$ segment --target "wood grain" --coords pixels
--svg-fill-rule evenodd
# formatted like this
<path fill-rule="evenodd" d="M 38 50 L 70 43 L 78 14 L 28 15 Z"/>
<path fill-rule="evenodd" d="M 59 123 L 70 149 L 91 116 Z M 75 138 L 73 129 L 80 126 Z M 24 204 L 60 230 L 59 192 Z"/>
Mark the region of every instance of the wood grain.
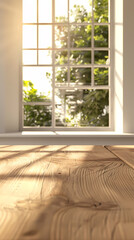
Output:
<path fill-rule="evenodd" d="M 121 156 L 113 149 L 117 149 L 113 146 L 109 147 L 97 146 L 65 146 L 0 146 L 0 240 L 134 240 L 134 172 L 133 168 L 126 164 L 126 159 L 128 155 L 128 148 L 124 146 L 122 147 L 125 158 Z M 131 151 L 129 152 L 133 153 L 134 147 L 131 147 Z"/>
<path fill-rule="evenodd" d="M 118 157 L 127 164 L 134 169 L 134 145 L 121 146 L 117 145 L 118 146 L 106 146 L 106 148 L 112 152 L 112 153 Z"/>

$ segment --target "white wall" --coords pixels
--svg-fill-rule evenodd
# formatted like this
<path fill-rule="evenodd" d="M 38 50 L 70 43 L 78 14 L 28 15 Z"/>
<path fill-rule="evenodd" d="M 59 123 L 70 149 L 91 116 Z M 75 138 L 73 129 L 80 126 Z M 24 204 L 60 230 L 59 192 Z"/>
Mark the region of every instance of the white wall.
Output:
<path fill-rule="evenodd" d="M 20 67 L 21 33 L 21 0 L 0 0 L 0 132 L 10 132 L 19 130 L 19 74 Z"/>
<path fill-rule="evenodd" d="M 124 32 L 123 36 L 124 40 L 123 50 L 124 54 L 124 64 L 123 71 L 124 81 L 123 96 L 124 94 L 123 104 L 124 108 L 123 109 L 124 129 L 125 132 L 133 132 L 134 134 L 134 0 L 124 0 L 124 24 L 123 22 L 124 28 Z"/>
<path fill-rule="evenodd" d="M 115 122 L 115 131 L 119 132 L 123 132 L 123 0 L 115 0 L 114 9 L 114 17 L 113 15 L 114 23 L 114 67 L 115 65 L 113 80 L 114 78 L 114 88 L 115 90 L 114 95 L 115 93 L 114 100 L 114 104 Z"/>
<path fill-rule="evenodd" d="M 0 49 L 0 132 L 15 132 L 19 131 L 19 83 L 20 71 L 21 41 L 21 0 L 0 0 L 0 42 L 1 40 Z M 115 68 L 115 73 L 114 77 L 115 81 L 115 130 L 122 132 L 134 132 L 134 109 L 133 105 L 134 101 L 134 65 L 133 61 L 134 55 L 134 29 L 133 31 L 134 16 L 133 12 L 134 6 L 134 0 L 115 0 Z M 123 8 L 123 3 L 124 5 L 124 11 Z"/>

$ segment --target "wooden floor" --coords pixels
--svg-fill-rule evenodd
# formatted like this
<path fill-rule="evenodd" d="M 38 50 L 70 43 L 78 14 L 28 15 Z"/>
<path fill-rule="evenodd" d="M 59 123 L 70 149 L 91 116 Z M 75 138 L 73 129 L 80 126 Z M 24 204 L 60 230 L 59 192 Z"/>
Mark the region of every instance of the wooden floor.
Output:
<path fill-rule="evenodd" d="M 134 240 L 134 146 L 65 146 L 0 146 L 0 240 Z"/>

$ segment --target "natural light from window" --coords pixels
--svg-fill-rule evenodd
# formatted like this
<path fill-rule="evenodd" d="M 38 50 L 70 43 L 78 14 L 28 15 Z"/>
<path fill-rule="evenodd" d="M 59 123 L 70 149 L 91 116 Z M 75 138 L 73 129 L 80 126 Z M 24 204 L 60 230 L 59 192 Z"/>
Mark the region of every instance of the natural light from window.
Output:
<path fill-rule="evenodd" d="M 110 73 L 111 69 L 110 48 L 110 16 L 109 11 L 110 5 L 108 0 L 50 0 L 46 2 L 45 0 L 23 0 L 23 30 L 22 53 L 22 78 L 23 82 L 22 117 L 23 129 L 39 129 L 39 128 L 52 130 L 75 129 L 110 128 L 111 126 L 111 92 Z"/>

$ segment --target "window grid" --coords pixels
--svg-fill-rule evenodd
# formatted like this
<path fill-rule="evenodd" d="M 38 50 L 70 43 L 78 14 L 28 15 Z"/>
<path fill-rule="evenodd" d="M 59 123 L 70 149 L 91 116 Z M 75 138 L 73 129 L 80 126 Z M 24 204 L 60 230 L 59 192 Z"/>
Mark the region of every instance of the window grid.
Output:
<path fill-rule="evenodd" d="M 111 60 L 110 55 L 111 51 L 110 40 L 111 35 L 110 28 L 111 23 L 108 20 L 108 23 L 100 23 L 94 22 L 94 0 L 92 0 L 92 22 L 90 23 L 77 23 L 73 22 L 73 23 L 69 22 L 69 0 L 68 1 L 68 22 L 63 23 L 57 22 L 55 22 L 55 0 L 52 0 L 52 22 L 50 23 L 39 23 L 39 10 L 38 6 L 39 4 L 39 0 L 37 0 L 37 23 L 23 23 L 23 25 L 33 25 L 37 26 L 37 48 L 24 48 L 21 50 L 36 50 L 37 52 L 37 63 L 36 65 L 30 64 L 22 64 L 23 67 L 48 67 L 46 66 L 52 67 L 53 71 L 52 72 L 52 101 L 44 102 L 23 102 L 23 106 L 28 105 L 34 106 L 35 105 L 52 105 L 52 127 L 40 127 L 41 131 L 43 129 L 47 130 L 62 129 L 66 130 L 73 129 L 73 130 L 94 129 L 100 128 L 106 130 L 106 128 L 110 129 L 111 125 L 111 114 L 109 114 L 109 127 L 84 127 L 61 127 L 55 126 L 55 89 L 63 89 L 70 90 L 75 88 L 76 89 L 101 89 L 101 90 L 105 89 L 109 90 L 109 109 L 111 109 L 111 103 L 110 99 L 111 91 L 111 86 L 110 82 L 111 80 L 110 72 L 111 66 Z M 71 25 L 78 26 L 88 26 L 88 25 L 92 27 L 91 42 L 91 47 L 75 48 L 71 48 L 70 45 L 70 27 Z M 71 67 L 76 68 L 91 68 L 91 85 L 85 85 L 81 86 L 76 84 L 75 83 L 70 86 L 70 69 Z M 108 47 L 95 47 L 94 44 L 94 27 L 97 26 L 108 26 L 108 34 L 110 35 L 108 38 Z M 52 26 L 52 48 L 39 48 L 39 27 L 40 25 L 44 25 L 44 26 L 48 25 Z M 56 48 L 55 45 L 55 26 L 68 26 L 68 44 L 67 48 Z M 82 65 L 81 63 L 80 65 L 74 64 L 70 64 L 70 51 L 91 51 L 91 64 Z M 95 85 L 94 80 L 94 69 L 97 68 L 108 68 L 109 70 L 108 85 L 98 85 L 100 86 Z M 61 86 L 55 84 L 55 67 L 67 67 L 68 69 L 68 74 L 67 85 L 61 84 L 59 85 Z M 110 62 L 109 64 L 95 64 L 94 61 L 94 55 L 95 51 L 108 51 Z M 39 64 L 39 50 L 51 50 L 52 52 L 52 64 Z M 67 51 L 68 53 L 68 63 L 63 65 L 57 64 L 55 62 L 55 51 Z M 22 129 L 31 129 L 31 127 L 26 127 L 22 126 Z M 32 129 L 39 130 L 39 128 L 37 127 L 32 127 Z M 109 18 L 110 20 L 110 3 L 109 5 Z M 22 119 L 24 120 L 24 115 L 23 113 Z"/>

